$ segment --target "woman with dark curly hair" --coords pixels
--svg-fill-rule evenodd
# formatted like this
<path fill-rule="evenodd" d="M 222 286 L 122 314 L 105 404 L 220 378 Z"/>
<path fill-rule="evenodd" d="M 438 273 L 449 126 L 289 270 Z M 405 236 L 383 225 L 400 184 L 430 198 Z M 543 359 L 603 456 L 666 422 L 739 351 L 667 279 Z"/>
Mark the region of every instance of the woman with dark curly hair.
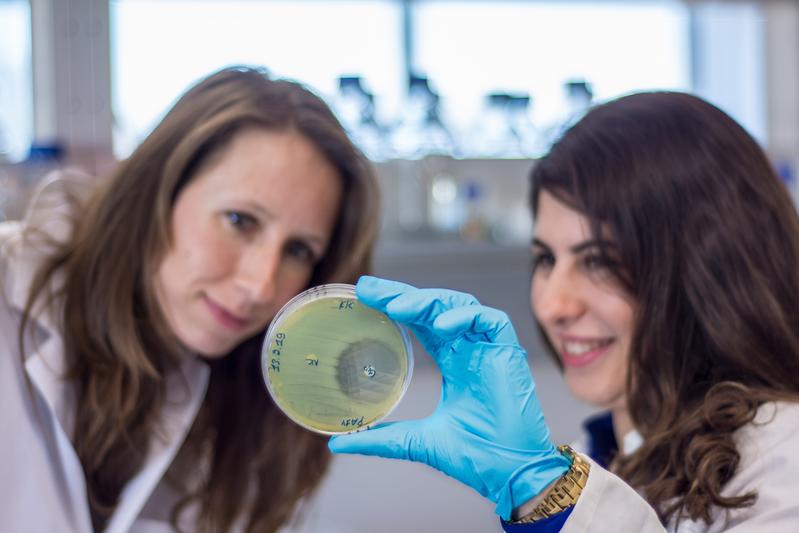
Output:
<path fill-rule="evenodd" d="M 577 451 L 553 446 L 536 397 L 526 358 L 504 313 L 480 305 L 470 295 L 435 289 L 420 290 L 367 277 L 358 283 L 359 297 L 413 327 L 443 371 L 444 391 L 439 408 L 428 419 L 398 423 L 330 441 L 334 451 L 366 453 L 425 462 L 466 483 L 494 501 L 507 531 L 794 531 L 799 524 L 799 305 L 799 218 L 789 195 L 759 145 L 730 117 L 704 100 L 686 94 L 662 92 L 630 95 L 596 107 L 566 132 L 532 171 L 531 205 L 535 216 L 531 302 L 537 324 L 573 395 L 609 412 L 587 423 L 589 437 Z"/>

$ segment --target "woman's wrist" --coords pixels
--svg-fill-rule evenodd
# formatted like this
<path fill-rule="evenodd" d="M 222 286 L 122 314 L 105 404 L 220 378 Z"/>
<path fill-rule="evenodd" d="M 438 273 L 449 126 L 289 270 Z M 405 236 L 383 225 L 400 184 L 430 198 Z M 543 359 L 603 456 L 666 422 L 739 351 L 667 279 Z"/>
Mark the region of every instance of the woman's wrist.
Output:
<path fill-rule="evenodd" d="M 517 508 L 513 510 L 511 517 L 511 521 L 515 521 L 533 512 L 543 501 L 549 494 L 550 491 L 561 478 L 557 478 L 548 485 L 538 494 Z"/>
<path fill-rule="evenodd" d="M 575 505 L 587 481 L 590 469 L 590 463 L 583 459 L 567 446 L 560 446 L 558 449 L 563 455 L 571 460 L 571 465 L 567 472 L 550 484 L 536 496 L 514 510 L 511 521 L 517 523 L 531 523 L 549 517 Z"/>

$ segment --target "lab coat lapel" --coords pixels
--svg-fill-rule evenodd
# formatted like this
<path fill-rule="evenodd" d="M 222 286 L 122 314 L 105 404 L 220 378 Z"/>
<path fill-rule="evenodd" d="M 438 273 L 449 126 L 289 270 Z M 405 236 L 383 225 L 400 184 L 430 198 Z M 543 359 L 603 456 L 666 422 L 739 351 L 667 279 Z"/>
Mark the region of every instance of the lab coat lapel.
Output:
<path fill-rule="evenodd" d="M 55 443 L 66 486 L 67 497 L 74 514 L 73 518 L 78 531 L 91 532 L 92 528 L 87 499 L 84 472 L 71 441 L 74 423 L 75 391 L 73 386 L 63 378 L 65 369 L 61 337 L 52 333 L 45 333 L 47 337 L 25 361 L 25 369 L 32 384 L 41 396 L 50 412 L 42 413 L 44 424 L 49 423 Z"/>
<path fill-rule="evenodd" d="M 210 371 L 207 365 L 196 358 L 191 357 L 184 361 L 179 372 L 173 372 L 167 376 L 166 389 L 167 393 L 162 412 L 161 424 L 162 430 L 151 438 L 147 459 L 141 471 L 127 483 L 121 495 L 119 503 L 106 529 L 106 533 L 121 533 L 129 530 L 176 455 L 186 436 L 196 416 L 205 395 Z"/>
<path fill-rule="evenodd" d="M 126 485 L 121 494 L 119 502 L 106 528 L 106 533 L 119 533 L 128 531 L 180 448 L 196 416 L 205 395 L 210 371 L 207 365 L 195 357 L 188 357 L 177 370 L 166 376 L 166 397 L 161 415 L 161 431 L 151 437 L 149 451 L 143 467 Z M 81 531 L 91 531 L 91 521 L 88 507 L 84 474 L 71 440 L 73 432 L 76 401 L 74 386 L 63 378 L 67 369 L 64 357 L 63 342 L 59 335 L 38 326 L 40 335 L 47 335 L 36 351 L 27 357 L 25 364 L 27 374 L 49 408 L 53 432 L 68 488 L 69 497 Z"/>

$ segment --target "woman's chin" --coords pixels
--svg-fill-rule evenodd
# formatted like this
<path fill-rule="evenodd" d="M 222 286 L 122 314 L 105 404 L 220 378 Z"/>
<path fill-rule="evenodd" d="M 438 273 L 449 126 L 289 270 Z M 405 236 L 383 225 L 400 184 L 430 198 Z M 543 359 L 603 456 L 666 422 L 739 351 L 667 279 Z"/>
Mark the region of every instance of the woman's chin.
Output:
<path fill-rule="evenodd" d="M 183 343 L 189 351 L 204 359 L 214 360 L 222 358 L 231 352 L 240 341 L 236 341 L 213 339 L 199 339 Z"/>
<path fill-rule="evenodd" d="M 618 404 L 619 400 L 623 395 L 623 390 L 612 390 L 606 385 L 597 383 L 593 381 L 581 379 L 570 379 L 567 374 L 566 381 L 568 386 L 573 396 L 582 402 L 598 409 L 607 410 L 611 410 Z"/>

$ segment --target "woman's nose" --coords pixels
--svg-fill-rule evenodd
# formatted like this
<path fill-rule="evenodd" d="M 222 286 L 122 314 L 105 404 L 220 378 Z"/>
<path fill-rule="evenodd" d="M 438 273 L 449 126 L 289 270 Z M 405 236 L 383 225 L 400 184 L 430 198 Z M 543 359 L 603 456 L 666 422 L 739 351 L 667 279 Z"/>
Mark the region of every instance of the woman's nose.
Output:
<path fill-rule="evenodd" d="M 579 282 L 566 271 L 560 271 L 556 269 L 550 272 L 548 276 L 533 280 L 532 303 L 534 313 L 541 323 L 562 324 L 580 317 L 585 312 L 585 306 L 579 290 Z"/>
<path fill-rule="evenodd" d="M 242 255 L 239 264 L 236 283 L 239 289 L 246 293 L 247 298 L 254 303 L 262 303 L 267 302 L 275 296 L 277 289 L 282 256 L 280 247 L 272 245 L 263 245 L 248 253 Z"/>

